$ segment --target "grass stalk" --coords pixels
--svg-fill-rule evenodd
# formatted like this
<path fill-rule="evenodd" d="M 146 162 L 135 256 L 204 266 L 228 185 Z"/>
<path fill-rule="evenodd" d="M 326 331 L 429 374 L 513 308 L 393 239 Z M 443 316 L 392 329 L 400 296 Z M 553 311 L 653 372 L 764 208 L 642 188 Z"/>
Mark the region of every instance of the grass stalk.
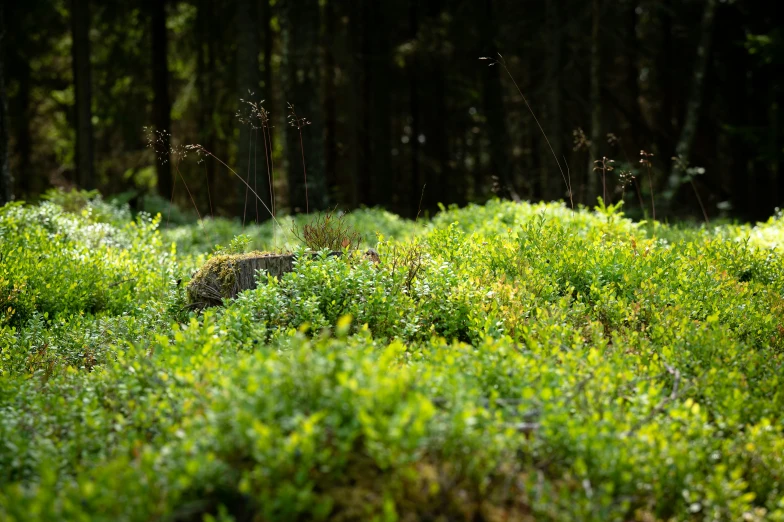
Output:
<path fill-rule="evenodd" d="M 567 175 L 568 171 L 568 165 L 566 174 L 544 130 L 525 96 L 508 68 L 502 55 L 498 52 L 498 58 L 486 57 L 481 57 L 480 60 L 491 60 L 490 65 L 500 65 L 506 72 L 525 104 L 537 125 L 544 138 L 561 173 L 564 182 L 567 188 L 570 200 L 572 210 L 574 210 L 574 204 L 570 176 L 571 175 Z M 564 156 L 564 164 L 566 160 Z"/>

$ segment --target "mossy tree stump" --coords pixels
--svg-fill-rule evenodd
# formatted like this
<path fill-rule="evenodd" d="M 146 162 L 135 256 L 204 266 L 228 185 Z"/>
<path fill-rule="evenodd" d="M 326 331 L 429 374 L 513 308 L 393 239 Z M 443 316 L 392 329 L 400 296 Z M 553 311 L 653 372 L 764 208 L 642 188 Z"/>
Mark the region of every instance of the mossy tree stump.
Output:
<path fill-rule="evenodd" d="M 187 287 L 188 303 L 195 308 L 203 308 L 222 305 L 224 299 L 234 299 L 240 292 L 256 288 L 256 272 L 262 270 L 279 279 L 286 273 L 292 271 L 296 257 L 294 254 L 276 254 L 256 252 L 242 254 L 228 254 L 216 256 L 210 259 L 194 276 Z M 340 256 L 343 252 L 330 252 L 329 256 Z M 319 254 L 312 253 L 314 257 Z"/>
<path fill-rule="evenodd" d="M 256 275 L 258 271 L 262 270 L 279 279 L 286 273 L 293 271 L 296 254 L 276 254 L 256 252 L 241 254 L 226 254 L 213 257 L 201 268 L 197 272 L 187 286 L 187 293 L 189 305 L 194 308 L 201 309 L 212 306 L 222 306 L 224 299 L 234 299 L 240 292 L 257 288 Z M 374 263 L 379 263 L 380 259 L 377 252 L 371 248 L 364 253 L 364 258 Z M 329 256 L 341 256 L 344 252 L 334 251 L 327 254 Z M 310 253 L 315 258 L 320 254 Z"/>
<path fill-rule="evenodd" d="M 234 299 L 242 291 L 256 288 L 256 272 L 262 270 L 279 279 L 286 273 L 293 271 L 294 254 L 268 254 L 256 252 L 246 254 L 222 255 L 211 258 L 194 276 L 187 288 L 188 298 L 190 305 L 196 308 L 202 308 L 222 305 L 224 299 Z"/>

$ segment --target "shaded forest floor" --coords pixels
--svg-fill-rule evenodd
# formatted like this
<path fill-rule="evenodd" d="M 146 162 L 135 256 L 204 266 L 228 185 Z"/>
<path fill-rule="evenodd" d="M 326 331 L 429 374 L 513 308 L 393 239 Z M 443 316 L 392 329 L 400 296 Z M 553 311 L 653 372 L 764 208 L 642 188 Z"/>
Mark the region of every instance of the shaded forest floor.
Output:
<path fill-rule="evenodd" d="M 300 249 L 288 227 L 309 222 L 306 215 L 280 221 L 283 228 L 218 220 L 160 228 L 160 220 L 100 200 L 65 196 L 33 206 L 13 204 L 0 209 L 0 516 L 6 520 L 784 520 L 784 217 L 756 225 L 678 226 L 632 222 L 616 210 L 571 210 L 561 205 L 491 201 L 412 222 L 380 210 L 357 210 L 345 218 L 380 255 L 377 265 L 358 255 L 304 258 L 282 280 L 260 278 L 258 286 L 223 306 L 198 313 L 186 305 L 185 287 L 195 270 L 219 252 Z"/>

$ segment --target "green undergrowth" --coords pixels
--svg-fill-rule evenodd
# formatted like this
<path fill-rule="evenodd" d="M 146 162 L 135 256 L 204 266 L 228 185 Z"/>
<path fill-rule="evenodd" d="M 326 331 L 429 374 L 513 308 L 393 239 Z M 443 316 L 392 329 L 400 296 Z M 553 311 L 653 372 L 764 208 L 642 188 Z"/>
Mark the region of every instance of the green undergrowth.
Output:
<path fill-rule="evenodd" d="M 196 313 L 185 306 L 185 287 L 193 270 L 210 259 L 251 249 L 274 250 L 271 225 L 242 230 L 240 225 L 217 221 L 227 228 L 209 241 L 200 239 L 201 224 L 158 232 L 156 218 L 134 218 L 96 199 L 72 209 L 54 200 L 34 207 L 15 205 L 0 210 L 0 298 L 4 299 L 0 338 L 0 520 L 598 520 L 784 520 L 784 262 L 780 248 L 784 227 L 780 214 L 764 224 L 691 228 L 631 222 L 616 207 L 572 210 L 560 205 L 499 202 L 446 209 L 428 221 L 409 222 L 375 210 L 352 213 L 365 244 L 378 250 L 378 264 L 360 255 L 299 257 L 293 271 L 278 279 L 259 273 L 258 286 L 223 306 Z M 133 269 L 134 286 L 111 285 Z M 84 282 L 71 290 L 64 282 L 74 277 Z M 90 209 L 95 205 L 105 209 L 99 219 Z"/>
<path fill-rule="evenodd" d="M 199 255 L 210 251 L 214 245 L 228 243 L 234 236 L 243 235 L 248 237 L 248 250 L 279 251 L 296 249 L 299 245 L 293 230 L 317 219 L 319 214 L 310 215 L 278 216 L 275 222 L 267 220 L 259 225 L 249 219 L 243 224 L 241 220 L 232 220 L 206 217 L 197 223 L 164 228 L 162 232 L 167 242 L 176 242 L 178 253 Z M 372 246 L 377 242 L 379 234 L 388 239 L 406 239 L 424 229 L 421 225 L 381 209 L 374 208 L 355 210 L 346 214 L 342 221 L 360 234 L 363 245 Z"/>

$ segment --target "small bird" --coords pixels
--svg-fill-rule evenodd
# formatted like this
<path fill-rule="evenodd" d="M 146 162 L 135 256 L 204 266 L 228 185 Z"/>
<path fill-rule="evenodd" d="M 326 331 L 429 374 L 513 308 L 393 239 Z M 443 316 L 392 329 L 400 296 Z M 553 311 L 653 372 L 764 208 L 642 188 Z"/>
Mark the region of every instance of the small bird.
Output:
<path fill-rule="evenodd" d="M 372 262 L 376 264 L 380 262 L 380 258 L 378 253 L 375 249 L 371 248 L 370 248 L 364 253 L 364 258 L 371 260 Z"/>

